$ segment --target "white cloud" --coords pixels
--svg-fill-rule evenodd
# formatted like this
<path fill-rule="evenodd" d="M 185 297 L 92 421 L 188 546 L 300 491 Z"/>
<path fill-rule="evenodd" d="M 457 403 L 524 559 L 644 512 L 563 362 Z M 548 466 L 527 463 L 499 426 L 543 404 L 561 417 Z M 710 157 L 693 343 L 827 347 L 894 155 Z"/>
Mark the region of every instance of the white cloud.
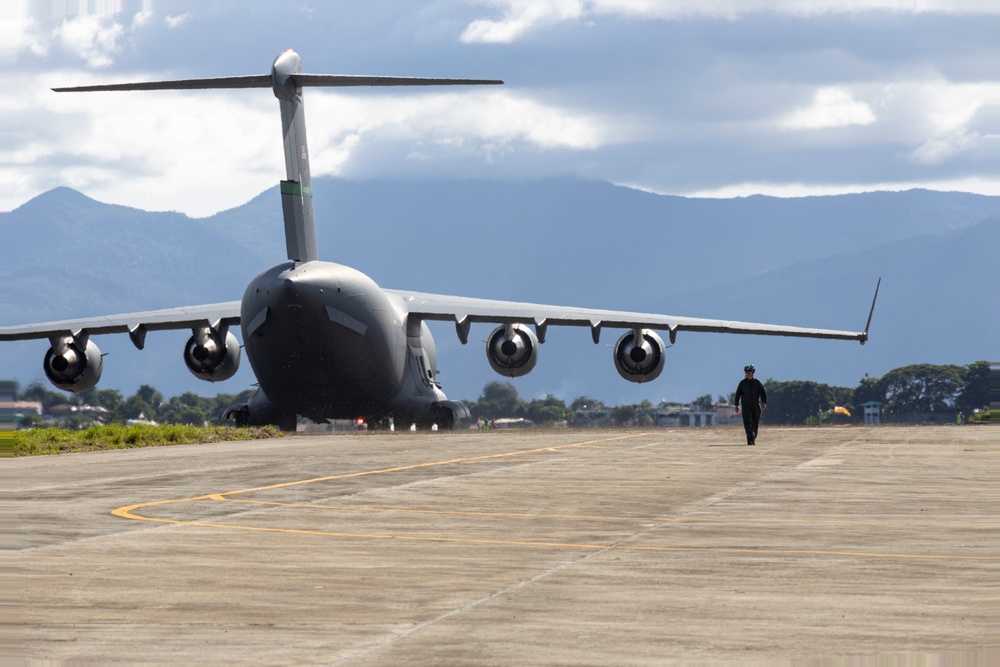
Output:
<path fill-rule="evenodd" d="M 48 43 L 39 33 L 36 23 L 32 18 L 25 16 L 4 16 L 0 22 L 0 63 L 9 63 L 14 61 L 20 51 L 27 51 L 37 56 L 45 56 L 48 51 Z"/>
<path fill-rule="evenodd" d="M 969 123 L 982 107 L 989 105 L 995 107 L 1000 106 L 1000 82 L 992 83 L 966 83 L 956 84 L 941 80 L 936 80 L 892 86 L 889 94 L 898 93 L 908 104 L 916 103 L 923 109 L 926 121 L 932 131 L 943 133 L 949 133 Z"/>
<path fill-rule="evenodd" d="M 775 123 L 779 128 L 797 130 L 817 130 L 855 126 L 868 128 L 867 134 L 854 136 L 862 145 L 897 144 L 907 147 L 903 158 L 914 163 L 927 166 L 941 164 L 956 156 L 982 147 L 989 137 L 989 130 L 980 131 L 974 126 L 978 114 L 985 110 L 994 109 L 1000 111 L 1000 82 L 958 83 L 939 79 L 887 83 L 877 82 L 856 85 L 857 93 L 838 87 L 823 87 L 815 92 L 810 104 L 778 118 Z M 864 97 L 869 103 L 856 98 Z"/>
<path fill-rule="evenodd" d="M 153 210 L 176 210 L 202 217 L 243 203 L 284 177 L 278 105 L 268 91 L 231 91 L 53 94 L 47 87 L 70 80 L 81 85 L 106 82 L 104 77 L 62 71 L 26 87 L 17 75 L 0 76 L 0 85 L 33 92 L 0 99 L 0 125 L 17 129 L 2 139 L 9 142 L 0 161 L 0 181 L 11 185 L 0 196 L 0 210 L 17 206 L 30 196 L 59 185 L 68 185 L 98 199 Z M 408 173 L 466 160 L 481 164 L 502 161 L 509 152 L 588 151 L 618 139 L 609 119 L 572 112 L 508 91 L 478 91 L 423 94 L 344 94 L 310 90 L 305 98 L 313 176 L 351 174 L 359 161 L 380 171 L 381 159 L 410 164 Z M 136 73 L 135 80 L 157 77 Z M 30 116 L 41 120 L 29 123 L 22 120 Z"/>
<path fill-rule="evenodd" d="M 841 127 L 856 125 L 870 125 L 876 121 L 876 117 L 871 108 L 867 103 L 854 99 L 848 91 L 838 87 L 823 87 L 816 91 L 810 105 L 789 114 L 780 120 L 779 125 L 789 129 L 815 129 Z"/>
<path fill-rule="evenodd" d="M 186 13 L 178 15 L 169 15 L 164 18 L 168 29 L 173 30 L 187 23 L 193 16 L 189 13 Z"/>
<path fill-rule="evenodd" d="M 468 43 L 510 43 L 530 30 L 550 24 L 579 19 L 584 10 L 583 2 L 579 0 L 508 0 L 505 4 L 504 15 L 500 20 L 482 19 L 474 21 L 467 27 L 461 36 L 462 41 Z"/>
<path fill-rule="evenodd" d="M 307 101 L 307 117 L 324 119 L 321 123 L 309 120 L 314 174 L 343 173 L 349 170 L 351 158 L 355 151 L 364 151 L 372 142 L 397 144 L 406 158 L 415 161 L 429 161 L 450 156 L 469 156 L 488 161 L 500 160 L 506 152 L 520 146 L 531 146 L 535 150 L 589 150 L 621 140 L 609 120 L 547 105 L 509 91 L 397 95 L 389 102 L 384 96 L 350 95 L 311 91 Z"/>
<path fill-rule="evenodd" d="M 1000 181 L 984 177 L 970 176 L 958 178 L 931 178 L 924 180 L 890 181 L 865 183 L 840 183 L 772 182 L 750 181 L 729 184 L 717 187 L 670 190 L 625 182 L 617 184 L 657 194 L 683 196 L 697 198 L 719 198 L 726 199 L 761 195 L 777 197 L 797 197 L 820 196 L 886 191 L 895 192 L 916 189 L 924 189 L 945 192 L 966 192 L 1000 197 Z"/>
<path fill-rule="evenodd" d="M 144 10 L 137 13 L 133 16 L 132 23 L 132 28 L 140 28 L 150 24 L 153 20 L 155 16 L 153 12 Z"/>
<path fill-rule="evenodd" d="M 979 113 L 989 109 L 1000 110 L 1000 82 L 958 83 L 936 79 L 923 81 L 910 81 L 883 85 L 877 93 L 880 121 L 878 125 L 881 137 L 892 139 L 914 147 L 907 157 L 914 163 L 925 165 L 940 164 L 959 154 L 973 150 L 983 145 L 987 138 L 972 126 Z"/>
<path fill-rule="evenodd" d="M 876 11 L 885 11 L 907 13 L 1000 14 L 1000 5 L 993 0 L 970 0 L 963 2 L 948 0 L 855 0 L 849 3 L 842 0 L 677 0 L 670 2 L 659 0 L 482 0 L 476 3 L 494 7 L 501 13 L 501 17 L 478 19 L 470 23 L 462 33 L 461 40 L 467 43 L 511 43 L 533 30 L 560 23 L 600 16 L 618 16 L 635 19 L 675 20 L 696 17 L 707 17 L 734 20 L 749 14 L 770 12 L 801 16 L 817 16 L 829 14 L 854 14 Z"/>
<path fill-rule="evenodd" d="M 2 140 L 11 142 L 0 161 L 0 182 L 12 185 L 13 192 L 1 195 L 0 210 L 16 206 L 13 196 L 22 200 L 58 185 L 74 187 L 97 199 L 155 210 L 180 210 L 197 216 L 210 214 L 242 203 L 282 178 L 280 127 L 275 101 L 264 96 L 205 91 L 194 94 L 175 92 L 56 94 L 49 90 L 50 85 L 72 81 L 83 85 L 107 81 L 78 72 L 47 74 L 29 85 L 15 76 L 0 76 L 0 84 L 14 86 L 26 93 L 0 105 L 0 125 L 17 129 Z M 137 79 L 155 77 L 136 75 Z"/>
<path fill-rule="evenodd" d="M 594 41 L 594 30 L 564 35 L 557 57 L 542 60 L 535 46 L 481 50 L 454 43 L 454 34 L 470 23 L 468 8 L 455 9 L 456 0 L 443 0 L 429 14 L 413 13 L 387 37 L 385 22 L 358 25 L 339 48 L 382 38 L 375 61 L 361 49 L 345 71 L 383 70 L 385 58 L 399 57 L 414 74 L 434 74 L 447 57 L 446 75 L 500 75 L 515 85 L 489 88 L 307 91 L 306 102 L 314 174 L 366 178 L 529 178 L 569 174 L 634 183 L 677 194 L 732 192 L 782 194 L 855 191 L 947 183 L 979 193 L 997 176 L 1000 88 L 987 64 L 996 50 L 980 17 L 949 21 L 944 31 L 935 18 L 899 22 L 883 15 L 857 18 L 862 36 L 852 31 L 854 20 L 774 21 L 785 28 L 774 32 L 766 19 L 735 28 L 723 21 L 702 21 L 693 53 L 683 43 L 676 54 L 665 40 L 677 30 L 666 23 L 609 31 Z M 26 68 L 0 68 L 0 86 L 20 92 L 0 98 L 0 209 L 17 206 L 32 195 L 60 184 L 74 186 L 91 196 L 144 208 L 177 209 L 200 216 L 241 203 L 283 177 L 278 115 L 274 98 L 267 91 L 54 95 L 44 86 L 241 73 L 260 45 L 225 42 L 227 62 L 170 58 L 189 38 L 205 40 L 248 18 L 234 8 L 202 17 L 137 14 L 133 11 L 72 18 L 36 15 L 22 20 L 16 42 Z M 695 14 L 738 18 L 746 11 L 833 12 L 840 3 L 613 0 L 509 0 L 478 4 L 483 18 L 471 40 L 515 41 L 539 27 L 592 22 L 608 16 L 661 21 Z M 299 47 L 315 72 L 340 69 L 333 53 L 321 57 L 329 31 L 304 32 Z M 76 70 L 121 60 L 121 72 L 43 74 L 49 67 L 72 60 L 58 47 L 65 42 L 81 60 L 69 66 Z M 422 38 L 440 40 L 426 54 L 414 49 L 410 32 L 429 26 Z M 45 49 L 48 40 L 51 61 L 27 57 L 27 48 Z M 842 5 L 858 12 L 891 4 L 854 2 Z M 905 11 L 932 11 L 933 3 L 908 2 Z M 134 72 L 142 63 L 161 71 Z M 581 70 L 578 62 L 602 64 Z M 958 179 L 976 173 L 980 181 Z"/>
<path fill-rule="evenodd" d="M 926 165 L 932 165 L 942 163 L 953 156 L 971 149 L 979 145 L 983 139 L 978 133 L 968 131 L 964 128 L 957 128 L 944 134 L 933 137 L 922 144 L 909 155 L 914 162 Z"/>
<path fill-rule="evenodd" d="M 113 55 L 121 49 L 117 41 L 125 34 L 125 27 L 106 16 L 92 15 L 81 15 L 65 20 L 53 33 L 58 42 L 66 49 L 86 62 L 90 68 L 106 68 L 113 64 Z"/>
<path fill-rule="evenodd" d="M 31 12 L 39 16 L 30 16 L 26 6 L 20 14 L 0 15 L 0 62 L 13 62 L 19 53 L 27 51 L 37 56 L 48 56 L 52 45 L 57 45 L 92 68 L 103 69 L 113 66 L 115 57 L 122 51 L 122 44 L 140 30 L 152 25 L 156 17 L 154 12 L 144 9 L 128 16 L 121 9 L 121 2 L 99 3 L 95 7 L 75 6 L 49 7 L 47 12 L 35 6 Z M 166 16 L 163 20 L 168 29 L 173 29 L 187 22 L 192 16 L 187 13 L 177 16 Z"/>

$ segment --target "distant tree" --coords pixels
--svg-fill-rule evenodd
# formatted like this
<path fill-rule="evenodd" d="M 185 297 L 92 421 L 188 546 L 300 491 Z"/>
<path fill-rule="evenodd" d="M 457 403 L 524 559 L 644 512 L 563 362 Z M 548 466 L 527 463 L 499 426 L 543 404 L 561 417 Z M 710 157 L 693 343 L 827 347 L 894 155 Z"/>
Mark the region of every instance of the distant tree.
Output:
<path fill-rule="evenodd" d="M 956 398 L 965 386 L 964 369 L 958 366 L 946 365 L 916 364 L 895 369 L 883 376 L 882 383 L 886 393 L 886 407 L 889 412 L 902 413 L 919 413 L 945 411 L 954 408 Z"/>
<path fill-rule="evenodd" d="M 124 399 L 122 393 L 116 389 L 109 389 L 105 390 L 94 388 L 77 394 L 81 405 L 88 405 L 96 407 L 102 407 L 110 411 L 115 409 Z"/>
<path fill-rule="evenodd" d="M 845 407 L 850 406 L 852 389 L 832 387 L 821 383 L 806 381 L 782 381 L 769 380 L 766 384 L 768 399 L 768 407 L 764 417 L 771 423 L 796 424 L 805 424 L 809 420 L 820 421 L 823 414 L 838 405 Z"/>
<path fill-rule="evenodd" d="M 636 425 L 638 418 L 638 406 L 634 405 L 623 405 L 613 408 L 611 412 L 613 421 L 615 425 L 624 426 L 632 426 Z"/>
<path fill-rule="evenodd" d="M 200 425 L 208 421 L 207 414 L 211 400 L 189 392 L 173 397 L 161 405 L 159 412 L 159 421 L 170 423 Z"/>
<path fill-rule="evenodd" d="M 21 416 L 17 421 L 18 428 L 25 429 L 41 426 L 43 422 L 42 418 L 36 412 L 31 412 Z"/>
<path fill-rule="evenodd" d="M 601 409 L 605 407 L 602 401 L 587 396 L 580 396 L 575 398 L 570 405 L 571 410 L 576 411 L 583 409 Z"/>
<path fill-rule="evenodd" d="M 144 419 L 153 420 L 155 414 L 152 407 L 141 398 L 138 394 L 134 394 L 118 405 L 111 413 L 111 420 L 122 424 L 133 419 Z"/>
<path fill-rule="evenodd" d="M 31 401 L 37 401 L 41 403 L 43 407 L 43 411 L 47 411 L 52 407 L 56 405 L 75 405 L 74 395 L 50 390 L 45 386 L 37 382 L 29 385 L 21 394 L 22 400 Z"/>
<path fill-rule="evenodd" d="M 204 412 L 192 407 L 186 407 L 176 413 L 172 420 L 163 419 L 170 423 L 187 424 L 199 426 L 204 424 L 208 421 Z"/>
<path fill-rule="evenodd" d="M 694 408 L 705 411 L 710 410 L 713 406 L 712 396 L 709 394 L 705 394 L 694 399 L 691 404 Z"/>
<path fill-rule="evenodd" d="M 524 417 L 526 406 L 524 402 L 519 396 L 515 387 L 510 382 L 491 382 L 484 386 L 483 392 L 478 401 L 469 407 L 471 411 L 474 407 L 473 418 L 482 417 L 489 419 L 503 417 Z"/>
<path fill-rule="evenodd" d="M 854 398 L 854 390 L 851 388 L 843 387 L 829 386 L 833 402 L 833 406 L 841 406 L 847 408 L 853 413 L 856 402 Z"/>
<path fill-rule="evenodd" d="M 538 399 L 530 401 L 526 408 L 526 417 L 539 425 L 551 425 L 558 422 L 565 421 L 569 421 L 573 415 L 572 409 L 568 408 L 563 400 L 557 398 L 551 394 L 546 394 L 545 399 Z"/>
<path fill-rule="evenodd" d="M 23 400 L 20 395 L 21 390 L 20 383 L 15 380 L 0 380 L 0 399 L 18 401 Z"/>
<path fill-rule="evenodd" d="M 643 399 L 638 405 L 637 424 L 642 427 L 648 427 L 655 424 L 655 416 L 658 408 L 652 404 L 648 399 Z"/>
<path fill-rule="evenodd" d="M 152 386 L 144 384 L 140 386 L 135 395 L 145 403 L 149 408 L 149 412 L 147 412 L 147 418 L 152 420 L 156 419 L 160 407 L 163 402 L 163 397 L 161 393 Z"/>
<path fill-rule="evenodd" d="M 853 400 L 854 405 L 859 406 L 872 401 L 884 404 L 886 401 L 885 388 L 881 378 L 873 378 L 866 375 L 859 381 L 859 385 L 854 389 Z"/>
<path fill-rule="evenodd" d="M 235 404 L 240 404 L 244 403 L 253 395 L 256 390 L 251 388 L 244 391 L 238 394 L 220 394 L 210 400 L 208 407 L 206 409 L 206 417 L 210 423 L 217 424 L 221 424 L 223 415 L 227 409 Z"/>
<path fill-rule="evenodd" d="M 957 406 L 966 409 L 974 409 L 988 407 L 991 403 L 991 370 L 990 363 L 986 361 L 979 361 L 965 367 L 963 378 L 965 383 L 956 400 Z"/>

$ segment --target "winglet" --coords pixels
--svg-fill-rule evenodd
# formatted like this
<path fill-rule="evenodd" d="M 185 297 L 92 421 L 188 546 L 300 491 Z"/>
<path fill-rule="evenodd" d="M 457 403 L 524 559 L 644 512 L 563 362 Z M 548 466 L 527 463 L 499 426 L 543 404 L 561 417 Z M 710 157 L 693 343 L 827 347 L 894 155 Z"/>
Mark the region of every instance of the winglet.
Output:
<path fill-rule="evenodd" d="M 868 335 L 870 325 L 874 311 L 875 305 L 877 298 L 881 280 L 880 276 L 877 282 L 877 284 L 870 311 L 860 342 L 863 346 L 868 339 Z"/>

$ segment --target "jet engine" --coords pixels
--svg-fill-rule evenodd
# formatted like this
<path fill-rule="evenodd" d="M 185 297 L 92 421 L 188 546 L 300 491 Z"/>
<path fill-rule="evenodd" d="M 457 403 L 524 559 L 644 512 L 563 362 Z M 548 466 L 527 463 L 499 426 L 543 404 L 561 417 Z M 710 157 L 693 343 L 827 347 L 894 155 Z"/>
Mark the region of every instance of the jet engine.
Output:
<path fill-rule="evenodd" d="M 100 349 L 84 335 L 75 337 L 67 336 L 54 341 L 45 356 L 43 364 L 45 373 L 51 383 L 59 389 L 74 392 L 85 391 L 94 387 L 100 379 L 103 368 L 103 361 Z"/>
<path fill-rule="evenodd" d="M 204 327 L 194 330 L 193 334 L 186 343 L 183 357 L 188 368 L 198 379 L 214 382 L 224 381 L 232 377 L 238 371 L 241 352 L 238 341 L 230 331 L 208 327 Z"/>
<path fill-rule="evenodd" d="M 614 362 L 617 372 L 626 380 L 639 383 L 655 380 L 661 373 L 664 367 L 665 359 L 665 347 L 659 336 L 653 331 L 646 329 L 637 329 L 625 333 L 617 342 L 614 348 Z"/>
<path fill-rule="evenodd" d="M 532 330 L 520 324 L 506 324 L 497 328 L 492 332 L 487 340 L 486 349 L 487 357 L 493 370 L 499 374 L 510 377 L 519 377 L 525 375 L 535 367 L 538 357 L 538 339 Z"/>

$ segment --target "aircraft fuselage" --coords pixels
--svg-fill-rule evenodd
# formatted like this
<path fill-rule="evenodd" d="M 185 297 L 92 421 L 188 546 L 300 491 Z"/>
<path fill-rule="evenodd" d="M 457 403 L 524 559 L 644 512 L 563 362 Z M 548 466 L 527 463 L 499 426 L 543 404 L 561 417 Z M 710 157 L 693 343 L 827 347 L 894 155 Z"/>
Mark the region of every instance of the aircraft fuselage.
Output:
<path fill-rule="evenodd" d="M 434 403 L 445 399 L 434 378 L 437 372 L 433 340 L 424 322 L 411 319 L 400 299 L 384 292 L 371 278 L 353 268 L 330 262 L 313 261 L 283 263 L 259 274 L 249 285 L 241 303 L 241 322 L 245 352 L 263 392 L 277 406 L 293 406 L 296 413 L 315 419 L 395 416 L 397 420 L 426 421 Z"/>

